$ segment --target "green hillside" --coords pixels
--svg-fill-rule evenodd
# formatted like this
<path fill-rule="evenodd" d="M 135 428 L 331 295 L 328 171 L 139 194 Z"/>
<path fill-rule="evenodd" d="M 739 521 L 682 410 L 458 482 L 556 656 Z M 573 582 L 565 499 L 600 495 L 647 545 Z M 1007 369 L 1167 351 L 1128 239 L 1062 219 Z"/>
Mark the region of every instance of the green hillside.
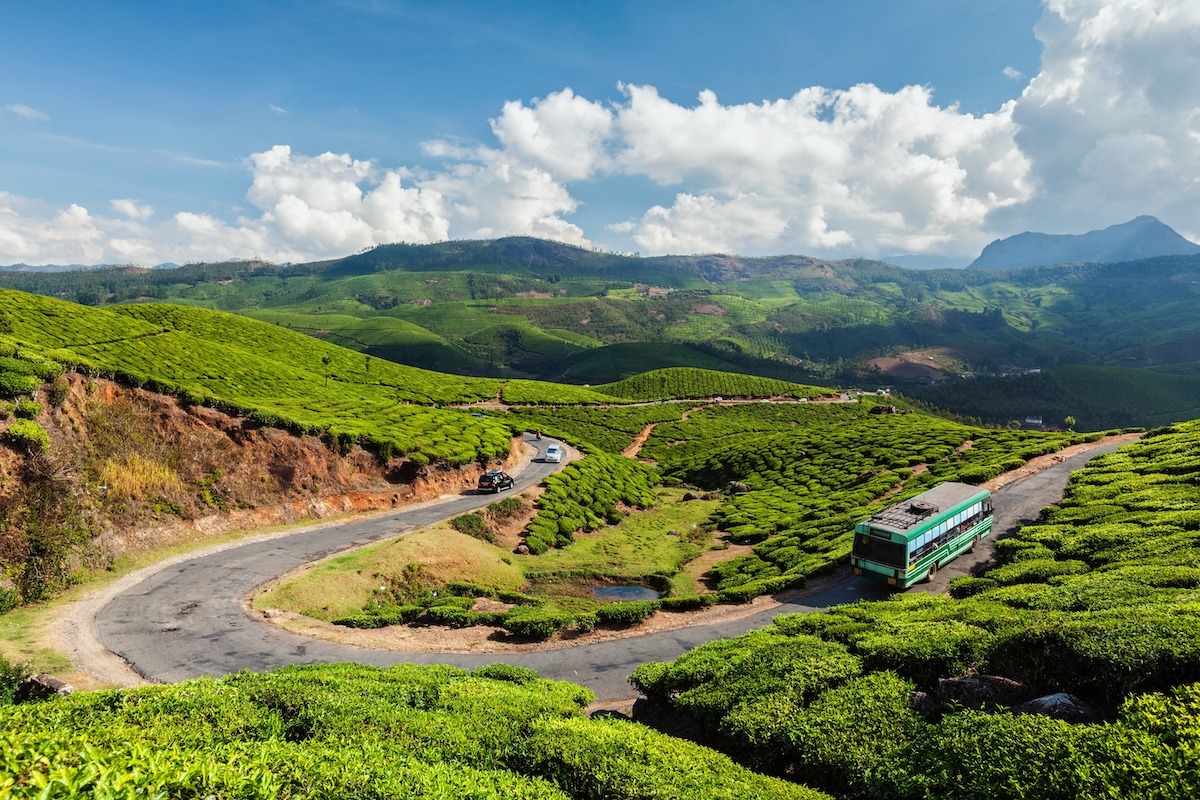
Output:
<path fill-rule="evenodd" d="M 1152 427 L 1200 417 L 1200 375 L 1174 373 L 1161 370 L 1095 366 L 1064 366 L 1038 373 L 1009 377 L 984 378 L 930 387 L 915 387 L 905 390 L 911 395 L 959 415 L 977 418 L 987 423 L 1002 424 L 1031 416 L 1040 417 L 1050 426 L 1061 426 L 1067 416 L 1075 417 L 1078 429 L 1091 430 L 1129 426 Z"/>
<path fill-rule="evenodd" d="M 500 381 L 447 376 L 376 359 L 275 326 L 226 313 L 154 304 L 133 305 L 112 310 L 92 308 L 0 289 L 0 312 L 6 322 L 0 340 L 41 354 L 77 368 L 180 395 L 189 401 L 238 410 L 260 421 L 300 431 L 326 433 L 343 442 L 362 441 L 388 452 L 459 464 L 496 457 L 509 452 L 509 431 L 505 425 L 437 405 L 487 400 L 499 394 Z"/>
<path fill-rule="evenodd" d="M 903 384 L 967 373 L 986 375 L 1075 364 L 1133 367 L 1176 365 L 1193 369 L 1200 322 L 1196 313 L 1200 256 L 1164 257 L 1123 264 L 1080 264 L 1007 270 L 909 270 L 865 260 L 827 262 L 800 256 L 741 258 L 729 256 L 635 258 L 520 237 L 490 241 L 385 246 L 339 260 L 286 267 L 255 262 L 191 265 L 173 270 L 110 269 L 71 273 L 3 272 L 0 284 L 97 305 L 156 300 L 233 311 L 269 321 L 398 363 L 470 375 L 525 378 L 598 384 L 657 368 L 687 366 L 749 373 L 807 383 Z M 917 358 L 924 367 L 915 377 L 886 358 Z"/>
<path fill-rule="evenodd" d="M 595 387 L 599 391 L 638 401 L 655 401 L 669 399 L 684 399 L 722 397 L 776 397 L 807 398 L 829 393 L 827 388 L 802 385 L 779 380 L 695 368 L 677 367 L 647 372 L 618 382 Z"/>

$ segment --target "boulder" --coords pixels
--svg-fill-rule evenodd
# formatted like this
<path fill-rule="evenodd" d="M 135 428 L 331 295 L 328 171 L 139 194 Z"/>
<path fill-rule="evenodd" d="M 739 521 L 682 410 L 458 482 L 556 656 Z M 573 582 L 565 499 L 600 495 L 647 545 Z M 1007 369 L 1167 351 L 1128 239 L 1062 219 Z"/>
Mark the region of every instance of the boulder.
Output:
<path fill-rule="evenodd" d="M 73 686 L 48 674 L 42 673 L 28 677 L 19 684 L 14 695 L 14 700 L 19 703 L 24 702 L 46 700 L 58 696 L 66 696 L 74 692 Z"/>
<path fill-rule="evenodd" d="M 1015 706 L 1029 699 L 1031 692 L 1026 686 L 1018 681 L 999 676 L 973 674 L 956 678 L 947 678 L 939 679 L 935 693 L 936 700 L 943 706 L 955 706 L 972 709 L 980 709 L 998 706 Z"/>
<path fill-rule="evenodd" d="M 1101 721 L 1101 717 L 1099 713 L 1074 695 L 1066 692 L 1061 692 L 1043 696 L 1025 702 L 1013 709 L 1014 713 L 1021 714 L 1038 714 L 1073 723 L 1088 723 Z"/>

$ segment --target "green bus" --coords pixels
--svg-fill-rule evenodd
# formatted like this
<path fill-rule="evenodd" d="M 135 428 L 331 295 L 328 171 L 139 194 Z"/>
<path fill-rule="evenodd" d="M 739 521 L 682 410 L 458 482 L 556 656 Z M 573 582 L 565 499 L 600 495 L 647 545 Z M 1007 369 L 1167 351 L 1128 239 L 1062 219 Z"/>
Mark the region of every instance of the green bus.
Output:
<path fill-rule="evenodd" d="M 991 492 L 977 486 L 948 482 L 884 509 L 855 526 L 851 558 L 853 573 L 884 581 L 898 588 L 907 588 L 918 582 L 932 580 L 938 569 L 964 552 L 972 551 L 981 538 L 991 533 L 993 520 Z"/>

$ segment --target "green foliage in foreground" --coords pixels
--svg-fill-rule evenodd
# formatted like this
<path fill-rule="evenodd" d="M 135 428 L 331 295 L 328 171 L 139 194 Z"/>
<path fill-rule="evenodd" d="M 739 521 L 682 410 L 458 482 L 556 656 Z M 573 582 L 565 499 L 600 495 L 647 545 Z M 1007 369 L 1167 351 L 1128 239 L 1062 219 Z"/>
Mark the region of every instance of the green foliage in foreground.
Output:
<path fill-rule="evenodd" d="M 402 666 L 384 669 L 355 665 L 286 668 L 266 675 L 244 673 L 216 681 L 203 679 L 177 685 L 76 695 L 44 703 L 0 708 L 0 794 L 17 798 L 149 797 L 296 798 L 330 797 L 566 800 L 570 798 L 765 798 L 817 800 L 822 794 L 749 772 L 714 751 L 627 723 L 586 720 L 581 713 L 591 694 L 572 684 L 540 680 L 528 670 L 496 666 L 469 673 L 454 668 Z"/>
<path fill-rule="evenodd" d="M 1195 596 L 1200 583 L 1200 421 L 1151 432 L 1143 441 L 1097 458 L 1074 475 L 1064 502 L 996 546 L 998 565 L 982 577 L 961 579 L 952 586 L 960 599 L 903 594 L 890 601 L 839 606 L 824 613 L 779 617 L 769 629 L 697 648 L 672 663 L 643 665 L 633 680 L 646 695 L 700 720 L 725 737 L 729 749 L 760 765 L 847 797 L 923 798 L 928 797 L 1195 797 L 1200 787 L 1200 605 Z M 974 672 L 1005 677 L 1023 684 L 1027 696 L 1069 691 L 1093 706 L 1108 722 L 1074 725 L 1035 715 L 1013 715 L 1003 708 L 948 710 L 942 718 L 921 716 L 910 703 L 913 689 L 935 692 L 939 680 Z M 806 689 L 820 674 L 833 677 L 815 692 Z"/>
<path fill-rule="evenodd" d="M 34 454 L 46 451 L 50 446 L 50 438 L 48 433 L 41 425 L 28 419 L 18 419 L 10 424 L 0 435 L 0 440 L 9 446 L 28 454 Z"/>
<path fill-rule="evenodd" d="M 671 399 L 711 398 L 715 396 L 744 398 L 783 397 L 814 397 L 829 393 L 829 389 L 756 376 L 685 367 L 673 367 L 640 374 L 617 382 L 594 387 L 596 391 L 640 401 L 651 401 Z"/>

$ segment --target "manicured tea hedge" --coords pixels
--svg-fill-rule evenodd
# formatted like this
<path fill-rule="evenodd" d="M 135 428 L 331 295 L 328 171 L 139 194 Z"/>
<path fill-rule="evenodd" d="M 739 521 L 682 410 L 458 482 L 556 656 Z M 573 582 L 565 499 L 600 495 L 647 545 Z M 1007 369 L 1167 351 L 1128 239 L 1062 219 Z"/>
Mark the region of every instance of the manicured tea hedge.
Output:
<path fill-rule="evenodd" d="M 815 800 L 826 795 L 748 771 L 717 752 L 634 725 L 584 719 L 582 712 L 592 695 L 580 686 L 538 679 L 531 671 L 497 665 L 470 672 L 447 667 L 327 665 L 129 690 L 85 693 L 38 704 L 0 707 L 0 794 L 16 798 L 162 797 L 281 798 L 324 797 L 563 800 L 586 797 L 629 799 L 675 796 L 705 799 L 744 797 Z"/>

